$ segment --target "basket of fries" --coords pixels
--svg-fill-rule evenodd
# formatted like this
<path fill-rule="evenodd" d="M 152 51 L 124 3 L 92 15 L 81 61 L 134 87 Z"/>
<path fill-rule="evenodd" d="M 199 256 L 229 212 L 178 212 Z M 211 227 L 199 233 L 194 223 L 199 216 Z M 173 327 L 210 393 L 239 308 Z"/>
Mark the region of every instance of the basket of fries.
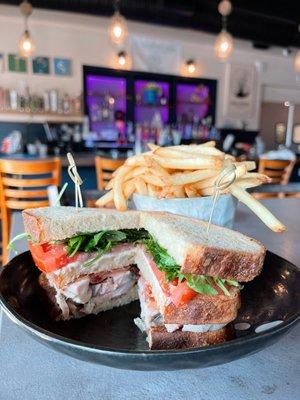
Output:
<path fill-rule="evenodd" d="M 132 199 L 134 208 L 138 210 L 149 211 L 165 211 L 186 216 L 200 219 L 205 221 L 209 221 L 211 211 L 213 203 L 213 199 L 212 196 L 184 198 L 165 198 L 159 199 L 134 193 Z M 229 194 L 223 194 L 217 200 L 211 222 L 217 225 L 232 228 L 233 226 L 237 202 L 235 198 Z"/>
<path fill-rule="evenodd" d="M 235 158 L 217 149 L 213 140 L 199 145 L 182 145 L 166 147 L 162 147 L 152 144 L 148 144 L 150 151 L 129 157 L 124 164 L 114 172 L 112 178 L 106 187 L 107 193 L 95 202 L 98 207 L 103 207 L 112 202 L 117 209 L 123 211 L 128 208 L 128 200 L 132 198 L 135 209 L 166 211 L 198 218 L 204 220 L 208 220 L 217 188 L 219 196 L 216 202 L 215 211 L 211 222 L 232 228 L 237 199 L 246 205 L 271 229 L 276 232 L 283 232 L 286 228 L 273 214 L 256 199 L 245 190 L 271 181 L 267 176 L 252 171 L 257 167 L 254 161 L 247 161 L 237 162 Z M 229 165 L 234 168 L 234 174 L 221 176 Z M 218 188 L 217 184 L 222 176 L 222 183 Z"/>

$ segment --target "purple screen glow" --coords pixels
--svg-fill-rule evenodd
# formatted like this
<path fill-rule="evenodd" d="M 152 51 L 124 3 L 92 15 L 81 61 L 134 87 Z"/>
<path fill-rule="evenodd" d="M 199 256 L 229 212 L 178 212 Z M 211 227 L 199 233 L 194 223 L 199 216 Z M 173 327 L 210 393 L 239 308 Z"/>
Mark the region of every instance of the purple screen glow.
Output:
<path fill-rule="evenodd" d="M 181 118 L 184 117 L 190 120 L 196 117 L 199 119 L 206 117 L 208 112 L 210 101 L 210 92 L 209 87 L 204 85 L 186 84 L 177 84 L 176 89 L 176 96 L 177 100 L 176 109 L 177 118 Z"/>
<path fill-rule="evenodd" d="M 110 77 L 98 75 L 88 75 L 86 78 L 87 102 L 90 125 L 90 129 L 98 134 L 98 139 L 111 140 L 115 140 L 118 132 L 114 116 L 115 116 L 115 112 L 120 112 L 125 118 L 126 110 L 126 79 L 118 77 Z"/>
<path fill-rule="evenodd" d="M 169 83 L 165 82 L 156 82 L 145 80 L 138 80 L 134 82 L 135 109 L 134 112 L 135 122 L 139 123 L 150 122 L 154 116 L 155 112 L 159 112 L 163 123 L 166 124 L 169 119 Z"/>

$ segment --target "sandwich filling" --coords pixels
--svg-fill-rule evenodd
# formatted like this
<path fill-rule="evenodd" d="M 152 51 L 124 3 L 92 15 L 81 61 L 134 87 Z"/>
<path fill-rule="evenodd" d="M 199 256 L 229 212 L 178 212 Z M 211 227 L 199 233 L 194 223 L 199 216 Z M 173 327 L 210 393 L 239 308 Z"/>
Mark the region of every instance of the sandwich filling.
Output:
<path fill-rule="evenodd" d="M 184 332 L 194 332 L 201 333 L 218 330 L 225 326 L 227 323 L 221 324 L 222 323 L 216 324 L 165 324 L 163 315 L 160 311 L 156 301 L 153 295 L 151 287 L 141 276 L 138 281 L 138 291 L 141 309 L 141 314 L 140 318 L 136 318 L 134 321 L 139 328 L 139 329 L 148 333 L 152 327 L 164 327 L 169 334 L 175 331 L 180 330 Z"/>
<path fill-rule="evenodd" d="M 160 309 L 168 303 L 172 303 L 177 307 L 187 303 L 200 293 L 211 296 L 216 296 L 221 292 L 230 297 L 231 295 L 230 287 L 240 287 L 237 281 L 199 275 L 185 274 L 180 273 L 180 267 L 162 246 L 144 229 L 125 229 L 127 230 L 102 231 L 95 233 L 83 233 L 63 241 L 38 245 L 30 242 L 29 246 L 34 260 L 39 269 L 43 271 L 50 286 L 55 289 L 55 295 L 56 301 L 62 311 L 62 319 L 67 319 L 71 316 L 80 316 L 105 310 L 105 304 L 113 300 L 120 305 L 117 300 L 129 294 L 131 301 L 137 297 L 137 288 L 138 270 L 131 266 L 137 264 L 141 273 L 147 281 L 155 282 L 153 288 Z M 173 326 L 166 326 L 167 330 L 178 329 Z M 181 329 L 188 329 L 184 325 Z"/>

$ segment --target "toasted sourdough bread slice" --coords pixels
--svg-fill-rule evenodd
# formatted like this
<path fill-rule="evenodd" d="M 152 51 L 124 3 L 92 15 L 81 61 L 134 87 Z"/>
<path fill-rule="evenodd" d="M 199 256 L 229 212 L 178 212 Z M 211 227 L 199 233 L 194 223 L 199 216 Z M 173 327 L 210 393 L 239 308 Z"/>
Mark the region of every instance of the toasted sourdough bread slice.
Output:
<path fill-rule="evenodd" d="M 162 326 L 156 327 L 151 327 L 148 332 L 148 340 L 150 349 L 155 350 L 183 349 L 197 347 L 202 347 L 206 346 L 219 344 L 232 339 L 233 335 L 232 329 L 230 326 L 226 326 L 218 330 L 214 331 L 210 331 L 202 333 L 177 331 L 170 333 Z"/>
<path fill-rule="evenodd" d="M 238 288 L 232 286 L 227 288 L 231 296 L 227 296 L 217 287 L 214 288 L 219 292 L 214 296 L 199 293 L 187 303 L 177 307 L 169 301 L 163 290 L 157 277 L 151 267 L 151 257 L 141 250 L 137 252 L 136 259 L 136 263 L 143 279 L 150 285 L 152 294 L 158 308 L 164 319 L 164 323 L 169 324 L 211 324 L 228 323 L 236 318 L 238 309 L 240 308 L 240 292 Z"/>
<path fill-rule="evenodd" d="M 48 207 L 36 209 L 30 209 L 23 211 L 24 224 L 26 232 L 30 234 L 33 240 L 40 243 L 56 240 L 63 240 L 79 233 L 90 232 L 96 232 L 100 230 L 131 229 L 146 229 L 168 252 L 181 267 L 181 272 L 213 276 L 228 279 L 234 279 L 241 282 L 250 281 L 261 272 L 265 254 L 265 248 L 261 243 L 238 232 L 213 225 L 210 227 L 209 236 L 206 232 L 207 223 L 199 220 L 164 212 L 147 212 L 133 211 L 121 212 L 109 209 L 95 209 L 91 208 L 77 209 L 73 207 Z"/>
<path fill-rule="evenodd" d="M 43 207 L 45 208 L 27 209 L 22 212 L 25 230 L 31 236 L 33 241 L 39 243 L 44 243 L 59 240 L 63 240 L 74 236 L 79 233 L 96 232 L 102 230 L 135 229 L 139 229 L 140 221 L 140 213 L 134 211 L 120 212 L 116 210 L 110 209 L 80 208 L 70 207 Z"/>
<path fill-rule="evenodd" d="M 194 320 L 189 324 L 183 315 L 182 319 L 176 324 L 169 325 L 166 320 L 166 315 L 161 314 L 150 284 L 141 276 L 138 281 L 138 291 L 141 308 L 140 318 L 136 318 L 135 322 L 142 331 L 147 333 L 149 345 L 151 349 L 172 349 L 198 347 L 221 343 L 231 338 L 232 328 L 225 326 L 228 322 L 226 314 L 223 319 L 219 317 L 221 319 L 219 324 L 212 324 L 211 321 L 215 320 L 213 315 L 214 309 L 210 313 L 206 315 L 207 321 L 203 324 L 199 324 Z M 208 295 L 201 300 L 210 302 Z M 219 303 L 223 299 L 218 299 Z"/>
<path fill-rule="evenodd" d="M 155 212 L 145 213 L 142 214 L 143 226 L 152 236 L 156 238 L 160 245 L 167 249 L 169 253 L 181 267 L 181 272 L 201 275 L 214 276 L 226 279 L 234 279 L 240 282 L 250 281 L 261 272 L 263 265 L 266 249 L 261 243 L 252 238 L 230 229 L 213 225 L 210 227 L 209 234 L 207 234 L 207 222 L 195 219 L 163 212 Z"/>

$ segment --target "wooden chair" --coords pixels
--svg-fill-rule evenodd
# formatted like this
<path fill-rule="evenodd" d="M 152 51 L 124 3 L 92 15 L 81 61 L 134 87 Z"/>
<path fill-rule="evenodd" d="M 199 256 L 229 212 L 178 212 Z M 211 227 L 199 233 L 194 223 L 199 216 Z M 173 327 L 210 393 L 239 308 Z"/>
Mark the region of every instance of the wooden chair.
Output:
<path fill-rule="evenodd" d="M 259 165 L 258 172 L 266 175 L 271 178 L 271 184 L 277 184 L 284 185 L 288 184 L 292 172 L 295 164 L 295 160 L 279 160 L 263 159 L 259 159 Z M 285 197 L 284 192 L 272 193 L 268 193 L 258 192 L 254 193 L 254 197 L 261 199 L 264 198 L 271 198 L 277 197 L 281 198 Z"/>
<path fill-rule="evenodd" d="M 49 205 L 47 187 L 51 185 L 59 186 L 61 178 L 61 164 L 60 159 L 56 158 L 50 160 L 26 161 L 4 159 L 0 160 L 0 201 L 2 221 L 2 246 L 3 252 L 2 257 L 4 265 L 8 260 L 8 253 L 7 246 L 9 242 L 11 215 L 12 210 L 21 210 L 28 208 L 44 207 Z"/>
<path fill-rule="evenodd" d="M 96 175 L 97 179 L 97 186 L 98 190 L 104 190 L 106 185 L 111 178 L 112 177 L 112 173 L 118 168 L 124 164 L 125 160 L 115 159 L 117 160 L 104 158 L 97 156 L 95 158 Z"/>

